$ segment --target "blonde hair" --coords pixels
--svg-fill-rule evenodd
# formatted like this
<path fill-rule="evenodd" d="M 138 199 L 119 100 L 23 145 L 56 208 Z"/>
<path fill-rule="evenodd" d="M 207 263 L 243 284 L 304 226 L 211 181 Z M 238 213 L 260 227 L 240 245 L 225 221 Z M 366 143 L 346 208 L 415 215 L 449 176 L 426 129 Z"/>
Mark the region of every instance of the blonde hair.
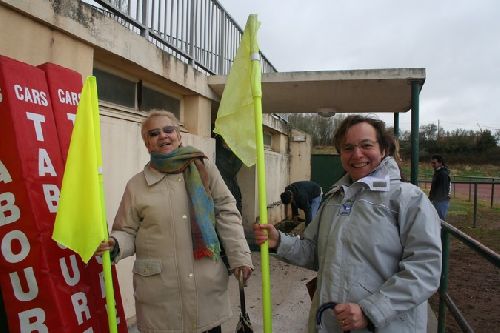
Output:
<path fill-rule="evenodd" d="M 146 130 L 147 126 L 152 118 L 157 117 L 166 117 L 170 119 L 173 124 L 177 127 L 177 132 L 180 132 L 179 131 L 178 127 L 180 122 L 179 121 L 175 115 L 171 112 L 163 110 L 156 109 L 152 109 L 154 110 L 149 111 L 147 117 L 142 121 L 141 128 L 141 135 L 143 139 L 143 140 L 146 144 L 147 135 L 147 131 Z"/>

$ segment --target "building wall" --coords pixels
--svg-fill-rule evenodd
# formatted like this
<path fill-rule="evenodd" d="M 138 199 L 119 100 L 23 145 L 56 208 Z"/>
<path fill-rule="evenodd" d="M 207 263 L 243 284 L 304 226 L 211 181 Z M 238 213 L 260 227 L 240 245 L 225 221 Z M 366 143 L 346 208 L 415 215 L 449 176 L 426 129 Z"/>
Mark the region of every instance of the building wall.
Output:
<path fill-rule="evenodd" d="M 93 65 L 93 48 L 57 30 L 51 29 L 42 23 L 37 22 L 32 18 L 4 5 L 0 5 L 0 19 L 1 24 L 0 35 L 0 54 L 34 65 L 38 65 L 45 62 L 52 62 L 74 70 L 80 73 L 84 76 L 91 74 Z M 0 4 L 4 2 L 0 0 Z"/>
<path fill-rule="evenodd" d="M 291 129 L 289 138 L 288 138 L 290 153 L 290 161 L 289 165 L 290 175 L 290 182 L 292 182 L 311 179 L 311 158 L 312 140 L 310 135 L 296 129 Z"/>
<path fill-rule="evenodd" d="M 280 195 L 289 182 L 289 173 L 288 169 L 289 159 L 289 155 L 266 150 L 265 153 L 265 181 L 266 185 L 265 190 L 268 223 L 275 224 L 284 219 L 285 215 L 284 206 L 280 201 Z M 249 167 L 243 166 L 239 173 L 237 178 L 242 192 L 242 215 L 243 223 L 247 239 L 252 244 L 254 239 L 252 228 L 252 224 L 258 221 L 260 216 L 258 188 L 258 178 L 255 166 Z"/>
<path fill-rule="evenodd" d="M 92 74 L 94 68 L 99 68 L 127 78 L 143 82 L 180 99 L 180 119 L 188 133 L 182 133 L 184 144 L 196 146 L 215 161 L 215 140 L 211 139 L 211 104 L 219 99 L 208 86 L 206 76 L 162 51 L 142 37 L 138 36 L 114 21 L 78 1 L 70 0 L 51 1 L 45 0 L 32 1 L 0 0 L 0 54 L 34 65 L 50 62 L 75 70 L 85 77 Z M 140 134 L 140 124 L 145 114 L 139 110 L 100 101 L 104 179 L 107 217 L 110 226 L 118 207 L 127 180 L 141 170 L 149 159 Z M 265 152 L 266 166 L 266 191 L 269 221 L 274 224 L 284 218 L 284 212 L 278 196 L 290 181 L 289 172 L 290 157 L 287 144 L 288 128 L 283 121 L 269 115 L 264 115 L 265 128 L 272 134 L 272 143 Z M 238 176 L 243 198 L 243 223 L 251 238 L 251 225 L 259 215 L 257 189 L 257 178 L 255 167 L 243 167 Z M 135 314 L 132 283 L 132 258 L 120 262 L 117 268 L 126 317 L 131 319 Z M 301 168 L 307 165 L 296 162 Z"/>

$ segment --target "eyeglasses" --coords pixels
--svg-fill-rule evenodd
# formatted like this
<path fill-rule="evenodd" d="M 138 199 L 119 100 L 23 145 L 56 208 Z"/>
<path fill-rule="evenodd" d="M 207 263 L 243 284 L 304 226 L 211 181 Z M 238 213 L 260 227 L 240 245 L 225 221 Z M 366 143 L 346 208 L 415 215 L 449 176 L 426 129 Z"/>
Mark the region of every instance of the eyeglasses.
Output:
<path fill-rule="evenodd" d="M 177 127 L 172 125 L 168 125 L 164 127 L 160 129 L 161 128 L 157 128 L 153 129 L 147 131 L 149 137 L 155 137 L 161 134 L 162 130 L 164 134 L 171 134 L 178 129 L 177 128 Z"/>
<path fill-rule="evenodd" d="M 357 144 L 346 144 L 342 146 L 341 147 L 341 152 L 344 153 L 353 153 L 356 147 L 362 150 L 363 151 L 370 151 L 375 149 L 376 145 L 379 142 L 375 141 L 368 140 L 364 140 Z"/>

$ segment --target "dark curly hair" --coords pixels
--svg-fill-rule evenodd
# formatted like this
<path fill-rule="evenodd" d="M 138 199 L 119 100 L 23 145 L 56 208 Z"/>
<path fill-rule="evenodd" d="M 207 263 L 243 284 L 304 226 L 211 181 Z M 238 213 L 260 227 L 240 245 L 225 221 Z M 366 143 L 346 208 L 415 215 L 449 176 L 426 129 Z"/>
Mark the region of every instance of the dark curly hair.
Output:
<path fill-rule="evenodd" d="M 446 166 L 444 159 L 441 155 L 435 154 L 431 156 L 431 160 L 435 159 L 436 160 L 444 166 Z"/>
<path fill-rule="evenodd" d="M 386 130 L 385 123 L 381 120 L 373 118 L 367 116 L 357 115 L 350 115 L 343 120 L 337 130 L 335 134 L 333 140 L 333 144 L 339 153 L 342 144 L 345 138 L 347 131 L 353 126 L 357 124 L 365 122 L 371 125 L 376 130 L 377 136 L 377 140 L 379 144 L 381 151 L 385 150 L 386 155 L 391 155 L 394 151 L 394 144 L 395 140 L 393 136 Z"/>
<path fill-rule="evenodd" d="M 282 193 L 281 193 L 280 197 L 283 204 L 289 204 L 291 201 L 292 195 L 291 191 L 286 191 Z"/>

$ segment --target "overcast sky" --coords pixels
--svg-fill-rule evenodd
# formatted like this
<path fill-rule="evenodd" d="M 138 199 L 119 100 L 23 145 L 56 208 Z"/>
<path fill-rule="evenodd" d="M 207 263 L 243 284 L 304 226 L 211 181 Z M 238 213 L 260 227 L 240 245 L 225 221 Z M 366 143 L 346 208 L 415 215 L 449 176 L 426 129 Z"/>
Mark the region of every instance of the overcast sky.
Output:
<path fill-rule="evenodd" d="M 423 0 L 419 1 L 381 0 L 218 0 L 243 29 L 249 14 L 256 13 L 260 22 L 259 41 L 261 50 L 280 72 L 294 71 L 344 70 L 386 68 L 426 68 L 426 81 L 420 96 L 420 125 L 438 122 L 446 130 L 460 128 L 477 130 L 481 129 L 500 130 L 500 24 L 500 0 Z M 410 129 L 410 112 L 400 115 L 400 129 Z M 392 126 L 393 115 L 378 115 Z"/>

